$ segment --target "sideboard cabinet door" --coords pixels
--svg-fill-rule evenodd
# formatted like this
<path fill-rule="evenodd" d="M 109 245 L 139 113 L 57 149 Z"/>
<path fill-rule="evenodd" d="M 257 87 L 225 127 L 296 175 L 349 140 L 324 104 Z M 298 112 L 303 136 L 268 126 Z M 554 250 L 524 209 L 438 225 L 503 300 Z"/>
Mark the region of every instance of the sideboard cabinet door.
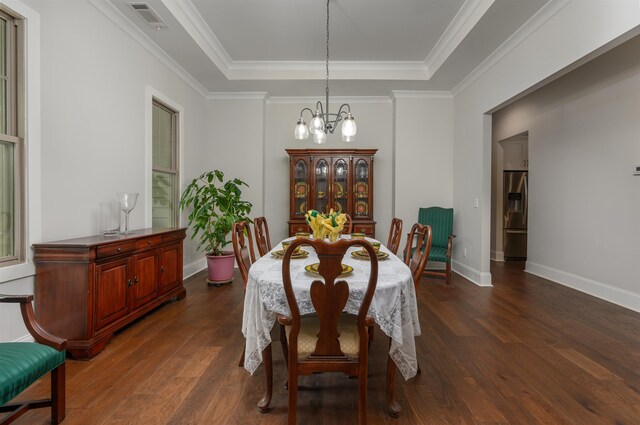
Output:
<path fill-rule="evenodd" d="M 96 329 L 100 329 L 116 320 L 125 316 L 129 313 L 130 307 L 129 297 L 130 269 L 130 262 L 128 257 L 120 260 L 107 262 L 96 267 L 96 286 L 95 290 L 96 304 L 95 325 Z"/>
<path fill-rule="evenodd" d="M 157 297 L 158 293 L 157 258 L 157 253 L 155 250 L 135 255 L 133 258 L 135 266 L 134 269 L 134 274 L 132 282 L 132 294 L 133 308 L 136 309 Z"/>

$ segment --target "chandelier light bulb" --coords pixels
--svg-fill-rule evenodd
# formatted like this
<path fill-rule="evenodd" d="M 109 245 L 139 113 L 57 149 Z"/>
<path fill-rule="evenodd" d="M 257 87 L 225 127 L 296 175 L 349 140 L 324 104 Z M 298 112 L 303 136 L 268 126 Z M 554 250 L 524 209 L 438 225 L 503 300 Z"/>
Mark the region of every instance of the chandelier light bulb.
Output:
<path fill-rule="evenodd" d="M 323 131 L 318 131 L 314 133 L 314 143 L 319 144 L 325 144 L 327 140 L 327 134 Z"/>
<path fill-rule="evenodd" d="M 312 120 L 310 121 L 310 125 L 309 129 L 311 133 L 315 133 L 319 131 L 324 132 L 325 126 L 323 118 L 322 118 L 320 113 L 317 109 L 315 113 L 313 116 Z"/>
<path fill-rule="evenodd" d="M 351 142 L 355 140 L 355 136 L 357 132 L 357 127 L 354 119 L 350 112 L 348 113 L 343 122 L 341 132 L 342 130 L 342 140 L 345 142 Z"/>
<path fill-rule="evenodd" d="M 309 134 L 309 130 L 307 126 L 302 117 L 300 117 L 295 128 L 294 135 L 295 139 L 298 140 L 304 140 L 308 138 Z"/>

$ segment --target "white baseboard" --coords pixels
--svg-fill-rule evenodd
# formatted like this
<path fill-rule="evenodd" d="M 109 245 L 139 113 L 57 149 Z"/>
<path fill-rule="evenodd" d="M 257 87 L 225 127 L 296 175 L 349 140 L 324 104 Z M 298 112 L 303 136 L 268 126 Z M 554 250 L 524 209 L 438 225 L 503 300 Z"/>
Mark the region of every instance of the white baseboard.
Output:
<path fill-rule="evenodd" d="M 33 342 L 35 341 L 33 337 L 29 334 L 27 334 L 19 338 L 12 342 Z"/>
<path fill-rule="evenodd" d="M 635 293 L 600 282 L 560 270 L 549 267 L 529 261 L 527 261 L 525 267 L 525 271 L 560 284 L 577 290 L 640 313 L 640 294 Z"/>
<path fill-rule="evenodd" d="M 490 253 L 490 259 L 494 261 L 500 262 L 504 262 L 504 252 L 491 250 Z"/>
<path fill-rule="evenodd" d="M 202 270 L 206 269 L 207 265 L 205 256 L 200 259 L 189 264 L 183 266 L 183 275 L 184 279 L 192 276 Z"/>
<path fill-rule="evenodd" d="M 480 271 L 470 267 L 455 260 L 452 260 L 452 270 L 461 276 L 474 283 L 479 286 L 492 286 L 491 279 L 491 274 L 487 272 L 480 272 Z"/>

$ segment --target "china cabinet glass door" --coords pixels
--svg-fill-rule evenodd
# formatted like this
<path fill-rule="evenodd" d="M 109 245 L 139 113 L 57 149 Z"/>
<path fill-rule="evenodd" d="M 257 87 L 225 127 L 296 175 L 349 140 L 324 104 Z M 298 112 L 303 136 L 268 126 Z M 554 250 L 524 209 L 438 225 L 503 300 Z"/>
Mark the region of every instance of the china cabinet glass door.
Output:
<path fill-rule="evenodd" d="M 294 174 L 294 184 L 293 193 L 295 209 L 294 212 L 294 216 L 304 216 L 308 209 L 310 209 L 308 204 L 309 190 L 309 173 L 307 161 L 300 159 L 295 162 L 293 174 Z"/>
<path fill-rule="evenodd" d="M 348 181 L 348 163 L 343 159 L 334 159 L 333 172 L 333 177 L 332 181 L 333 185 L 332 196 L 332 204 L 331 206 L 337 213 L 348 212 L 348 204 L 347 206 L 349 188 Z"/>
<path fill-rule="evenodd" d="M 320 212 L 324 213 L 329 211 L 328 205 L 329 201 L 329 163 L 324 159 L 319 159 L 315 165 L 315 209 Z"/>
<path fill-rule="evenodd" d="M 355 204 L 354 211 L 356 217 L 369 217 L 370 215 L 371 200 L 372 198 L 370 190 L 370 165 L 367 159 L 355 159 L 355 182 L 354 186 L 355 194 Z"/>

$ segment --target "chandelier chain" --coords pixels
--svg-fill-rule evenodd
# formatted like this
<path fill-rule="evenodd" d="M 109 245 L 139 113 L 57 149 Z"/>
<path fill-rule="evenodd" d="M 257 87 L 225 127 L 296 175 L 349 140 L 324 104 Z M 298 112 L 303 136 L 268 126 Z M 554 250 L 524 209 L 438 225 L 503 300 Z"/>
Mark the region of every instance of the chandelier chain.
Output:
<path fill-rule="evenodd" d="M 327 15 L 326 26 L 326 89 L 325 89 L 327 97 L 327 101 L 328 103 L 329 87 L 329 0 L 327 0 L 327 10 L 326 17 Z M 328 104 L 327 106 L 327 113 L 328 111 Z"/>

